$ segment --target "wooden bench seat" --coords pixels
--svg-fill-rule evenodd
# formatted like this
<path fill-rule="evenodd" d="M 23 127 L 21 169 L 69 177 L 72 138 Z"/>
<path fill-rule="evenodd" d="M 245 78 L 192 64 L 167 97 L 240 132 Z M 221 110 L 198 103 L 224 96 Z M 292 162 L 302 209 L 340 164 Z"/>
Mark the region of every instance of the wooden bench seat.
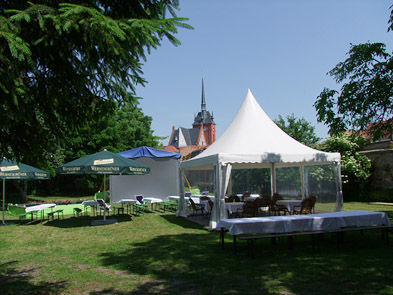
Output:
<path fill-rule="evenodd" d="M 249 256 L 254 256 L 254 244 L 255 240 L 260 239 L 272 238 L 272 242 L 274 245 L 277 238 L 282 238 L 286 237 L 288 238 L 289 246 L 290 249 L 293 249 L 293 237 L 300 236 L 310 236 L 312 240 L 312 245 L 313 251 L 315 248 L 315 241 L 314 236 L 317 235 L 321 235 L 327 232 L 325 231 L 310 231 L 306 232 L 300 232 L 284 233 L 272 234 L 258 235 L 242 236 L 238 236 L 239 240 L 245 240 L 247 241 L 248 251 Z"/>
<path fill-rule="evenodd" d="M 360 231 L 363 235 L 363 231 L 374 230 L 381 230 L 381 238 L 389 244 L 388 232 L 393 230 L 393 225 L 382 225 L 378 226 L 352 227 L 338 229 L 334 230 L 312 231 L 301 232 L 281 233 L 273 234 L 253 235 L 237 236 L 239 240 L 243 240 L 247 241 L 248 256 L 254 257 L 254 244 L 256 240 L 260 239 L 264 239 L 271 238 L 274 244 L 277 238 L 286 237 L 288 238 L 289 246 L 290 249 L 293 249 L 293 237 L 300 236 L 310 236 L 312 240 L 312 247 L 314 252 L 315 246 L 315 235 L 322 235 L 328 233 L 337 234 L 337 249 L 343 241 L 343 235 L 345 232 Z M 234 236 L 234 253 L 236 256 L 236 236 Z"/>
<path fill-rule="evenodd" d="M 81 214 L 83 210 L 80 208 L 73 208 L 73 212 L 74 218 L 76 216 L 77 217 Z"/>
<path fill-rule="evenodd" d="M 122 206 L 113 206 L 113 208 L 115 212 L 115 215 L 117 211 L 117 215 L 124 214 L 124 207 Z"/>
<path fill-rule="evenodd" d="M 363 236 L 363 231 L 376 230 L 381 230 L 381 236 L 382 240 L 386 240 L 387 243 L 389 243 L 389 238 L 388 234 L 389 230 L 393 230 L 393 225 L 382 225 L 378 226 L 373 226 L 355 227 L 351 227 L 343 228 L 335 230 L 327 230 L 326 232 L 328 233 L 337 234 L 337 248 L 339 248 L 339 245 L 343 243 L 344 239 L 344 233 L 346 232 L 359 231 Z"/>
<path fill-rule="evenodd" d="M 60 212 L 62 215 L 63 220 L 64 218 L 63 209 L 60 209 L 47 213 L 48 217 L 48 220 L 51 216 L 53 221 L 54 220 L 54 216 L 57 212 L 58 218 L 59 220 L 60 218 Z"/>

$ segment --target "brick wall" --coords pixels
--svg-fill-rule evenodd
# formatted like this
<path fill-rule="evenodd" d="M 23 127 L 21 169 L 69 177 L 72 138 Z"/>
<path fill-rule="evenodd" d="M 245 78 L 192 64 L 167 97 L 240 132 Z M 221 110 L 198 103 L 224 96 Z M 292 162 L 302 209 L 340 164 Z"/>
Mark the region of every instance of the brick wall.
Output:
<path fill-rule="evenodd" d="M 371 181 L 370 185 L 372 190 L 393 189 L 393 149 L 389 146 L 374 145 L 375 149 L 372 149 L 368 146 L 363 152 L 369 159 L 373 161 L 373 172 L 371 177 Z"/>

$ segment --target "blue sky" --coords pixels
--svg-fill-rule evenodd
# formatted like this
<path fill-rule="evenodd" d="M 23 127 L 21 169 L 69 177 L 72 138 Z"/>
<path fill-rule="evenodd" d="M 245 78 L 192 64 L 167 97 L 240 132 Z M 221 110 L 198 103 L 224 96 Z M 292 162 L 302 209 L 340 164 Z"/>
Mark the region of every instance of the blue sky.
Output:
<path fill-rule="evenodd" d="M 169 136 L 173 126 L 191 128 L 194 117 L 201 108 L 201 91 L 202 77 L 204 81 L 207 110 L 214 114 L 214 119 L 217 125 L 217 136 L 223 133 L 235 115 L 249 88 L 270 119 L 277 119 L 279 115 L 285 117 L 293 113 L 297 118 L 304 118 L 316 127 L 316 135 L 326 139 L 328 130 L 327 126 L 317 122 L 315 109 L 313 105 L 324 87 L 339 89 L 333 79 L 325 74 L 339 62 L 344 61 L 351 44 L 370 42 L 382 42 L 386 44 L 390 53 L 393 33 L 387 32 L 391 1 L 379 0 L 331 0 L 327 1 L 297 0 L 242 0 L 180 0 L 180 10 L 178 16 L 190 18 L 188 22 L 195 30 L 180 29 L 176 36 L 183 44 L 177 47 L 166 41 L 148 56 L 143 68 L 143 76 L 148 82 L 145 87 L 137 87 L 137 95 L 143 98 L 140 102 L 140 106 L 145 114 L 153 117 L 152 126 L 154 135 L 164 137 Z M 168 138 L 162 141 L 165 146 L 168 142 Z"/>

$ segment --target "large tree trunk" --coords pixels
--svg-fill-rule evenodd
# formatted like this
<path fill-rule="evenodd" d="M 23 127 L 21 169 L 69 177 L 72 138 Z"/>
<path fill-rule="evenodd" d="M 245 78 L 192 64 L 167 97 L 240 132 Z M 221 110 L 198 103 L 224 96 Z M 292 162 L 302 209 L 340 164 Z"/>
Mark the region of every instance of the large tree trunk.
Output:
<path fill-rule="evenodd" d="M 24 181 L 14 181 L 13 183 L 14 185 L 17 189 L 21 197 L 21 201 L 23 204 L 27 203 L 28 199 L 27 198 L 27 191 L 28 183 L 25 179 Z"/>

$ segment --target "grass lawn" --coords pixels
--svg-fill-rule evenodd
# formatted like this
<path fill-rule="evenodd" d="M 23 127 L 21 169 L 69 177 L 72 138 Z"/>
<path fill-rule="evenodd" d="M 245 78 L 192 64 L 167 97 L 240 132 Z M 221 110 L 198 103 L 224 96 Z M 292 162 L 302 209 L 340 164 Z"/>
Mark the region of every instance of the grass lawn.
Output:
<path fill-rule="evenodd" d="M 284 294 L 393 294 L 393 245 L 381 240 L 380 231 L 365 232 L 363 236 L 356 232 L 346 234 L 344 244 L 337 250 L 335 236 L 326 235 L 317 250 L 313 252 L 310 237 L 295 238 L 293 251 L 288 249 L 287 240 L 280 240 L 273 246 L 269 240 L 260 240 L 255 244 L 255 259 L 247 257 L 246 243 L 238 242 L 238 255 L 234 256 L 232 250 L 232 239 L 227 234 L 226 249 L 221 251 L 218 232 L 209 232 L 207 228 L 185 219 L 175 217 L 175 213 L 154 211 L 141 216 L 120 215 L 115 217 L 119 224 L 99 226 L 90 226 L 92 219 L 99 219 L 103 217 L 72 217 L 68 214 L 64 219 L 42 222 L 37 221 L 20 223 L 6 214 L 6 220 L 16 225 L 0 226 L 0 294 Z M 362 203 L 345 203 L 345 210 L 355 210 L 360 209 L 387 212 L 393 219 L 393 206 L 373 205 Z"/>

